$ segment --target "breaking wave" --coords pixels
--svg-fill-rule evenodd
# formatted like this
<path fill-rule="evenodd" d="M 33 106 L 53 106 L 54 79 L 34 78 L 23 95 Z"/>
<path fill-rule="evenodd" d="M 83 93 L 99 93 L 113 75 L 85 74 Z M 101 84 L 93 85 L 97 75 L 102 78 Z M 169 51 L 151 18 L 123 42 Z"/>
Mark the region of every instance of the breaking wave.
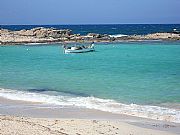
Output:
<path fill-rule="evenodd" d="M 158 120 L 162 120 L 172 122 L 180 123 L 180 110 L 176 109 L 162 107 L 156 106 L 145 105 L 129 104 L 125 104 L 114 101 L 115 100 L 97 98 L 95 97 L 86 97 L 63 93 L 59 92 L 51 91 L 44 91 L 38 92 L 32 91 L 34 92 L 28 91 L 21 91 L 17 90 L 7 89 L 0 88 L 0 97 L 1 97 L 13 100 L 18 100 L 34 102 L 38 102 L 46 104 L 57 105 L 63 107 L 73 107 L 84 108 L 93 109 L 119 114 L 123 114 L 140 117 L 153 119 Z"/>

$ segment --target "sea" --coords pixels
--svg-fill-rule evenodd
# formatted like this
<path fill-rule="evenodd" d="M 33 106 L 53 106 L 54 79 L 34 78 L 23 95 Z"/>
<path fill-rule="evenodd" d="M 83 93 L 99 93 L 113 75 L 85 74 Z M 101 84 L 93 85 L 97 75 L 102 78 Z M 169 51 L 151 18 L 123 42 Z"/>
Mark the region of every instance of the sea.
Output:
<path fill-rule="evenodd" d="M 85 108 L 92 109 L 119 114 L 125 114 L 140 117 L 159 120 L 164 120 L 172 122 L 180 123 L 180 41 L 145 41 L 143 42 L 129 42 L 107 43 L 95 43 L 95 52 L 75 54 L 64 54 L 62 47 L 58 44 L 21 45 L 15 46 L 0 46 L 0 97 L 7 98 L 13 100 L 17 100 L 46 103 L 51 107 L 68 108 Z M 83 35 L 90 33 L 97 33 L 113 35 L 120 35 L 145 34 L 157 32 L 170 32 L 175 29 L 180 31 L 180 24 L 169 24 L 163 25 L 158 24 L 120 25 L 34 25 L 1 25 L 0 28 L 4 28 L 12 30 L 30 29 L 36 27 L 53 27 L 57 28 L 70 29 L 75 33 L 79 33 Z"/>

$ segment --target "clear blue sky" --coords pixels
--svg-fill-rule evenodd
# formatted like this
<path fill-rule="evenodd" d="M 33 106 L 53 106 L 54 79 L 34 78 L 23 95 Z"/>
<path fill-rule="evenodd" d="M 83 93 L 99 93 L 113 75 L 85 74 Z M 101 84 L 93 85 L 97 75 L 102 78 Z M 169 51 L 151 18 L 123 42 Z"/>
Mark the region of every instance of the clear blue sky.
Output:
<path fill-rule="evenodd" d="M 103 24 L 116 23 L 120 24 L 129 23 L 180 23 L 180 0 L 0 0 L 0 24 Z"/>

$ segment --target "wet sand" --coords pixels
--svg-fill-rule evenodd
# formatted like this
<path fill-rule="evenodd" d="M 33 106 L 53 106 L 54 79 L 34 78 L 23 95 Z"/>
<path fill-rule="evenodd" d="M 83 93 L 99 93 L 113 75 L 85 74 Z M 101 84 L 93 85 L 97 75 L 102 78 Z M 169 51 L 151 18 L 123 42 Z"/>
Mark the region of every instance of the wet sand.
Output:
<path fill-rule="evenodd" d="M 135 117 L 124 115 L 115 114 L 94 110 L 89 109 L 67 108 L 62 108 L 58 106 L 52 106 L 39 103 L 25 102 L 21 101 L 17 101 L 0 98 L 0 134 L 4 135 L 8 134 L 27 135 L 41 134 L 46 135 L 50 134 L 69 135 L 86 135 L 84 134 L 91 135 L 98 135 L 102 134 L 107 135 L 113 135 L 117 134 L 128 135 L 144 135 L 142 134 L 151 135 L 163 135 L 180 134 L 180 124 L 176 123 L 172 123 L 163 121 L 158 121 L 147 119 Z"/>

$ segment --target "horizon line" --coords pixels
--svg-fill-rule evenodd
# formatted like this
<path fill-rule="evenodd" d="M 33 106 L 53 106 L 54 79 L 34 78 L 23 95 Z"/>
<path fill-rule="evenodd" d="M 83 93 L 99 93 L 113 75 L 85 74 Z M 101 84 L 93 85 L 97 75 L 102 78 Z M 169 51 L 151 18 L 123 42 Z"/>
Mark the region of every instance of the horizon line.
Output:
<path fill-rule="evenodd" d="M 48 26 L 53 25 L 171 25 L 175 24 L 176 25 L 180 25 L 180 23 L 96 23 L 88 24 L 84 23 L 86 24 L 81 23 L 79 24 L 0 24 L 1 25 L 33 25 L 31 26 L 40 25 L 44 25 Z"/>

